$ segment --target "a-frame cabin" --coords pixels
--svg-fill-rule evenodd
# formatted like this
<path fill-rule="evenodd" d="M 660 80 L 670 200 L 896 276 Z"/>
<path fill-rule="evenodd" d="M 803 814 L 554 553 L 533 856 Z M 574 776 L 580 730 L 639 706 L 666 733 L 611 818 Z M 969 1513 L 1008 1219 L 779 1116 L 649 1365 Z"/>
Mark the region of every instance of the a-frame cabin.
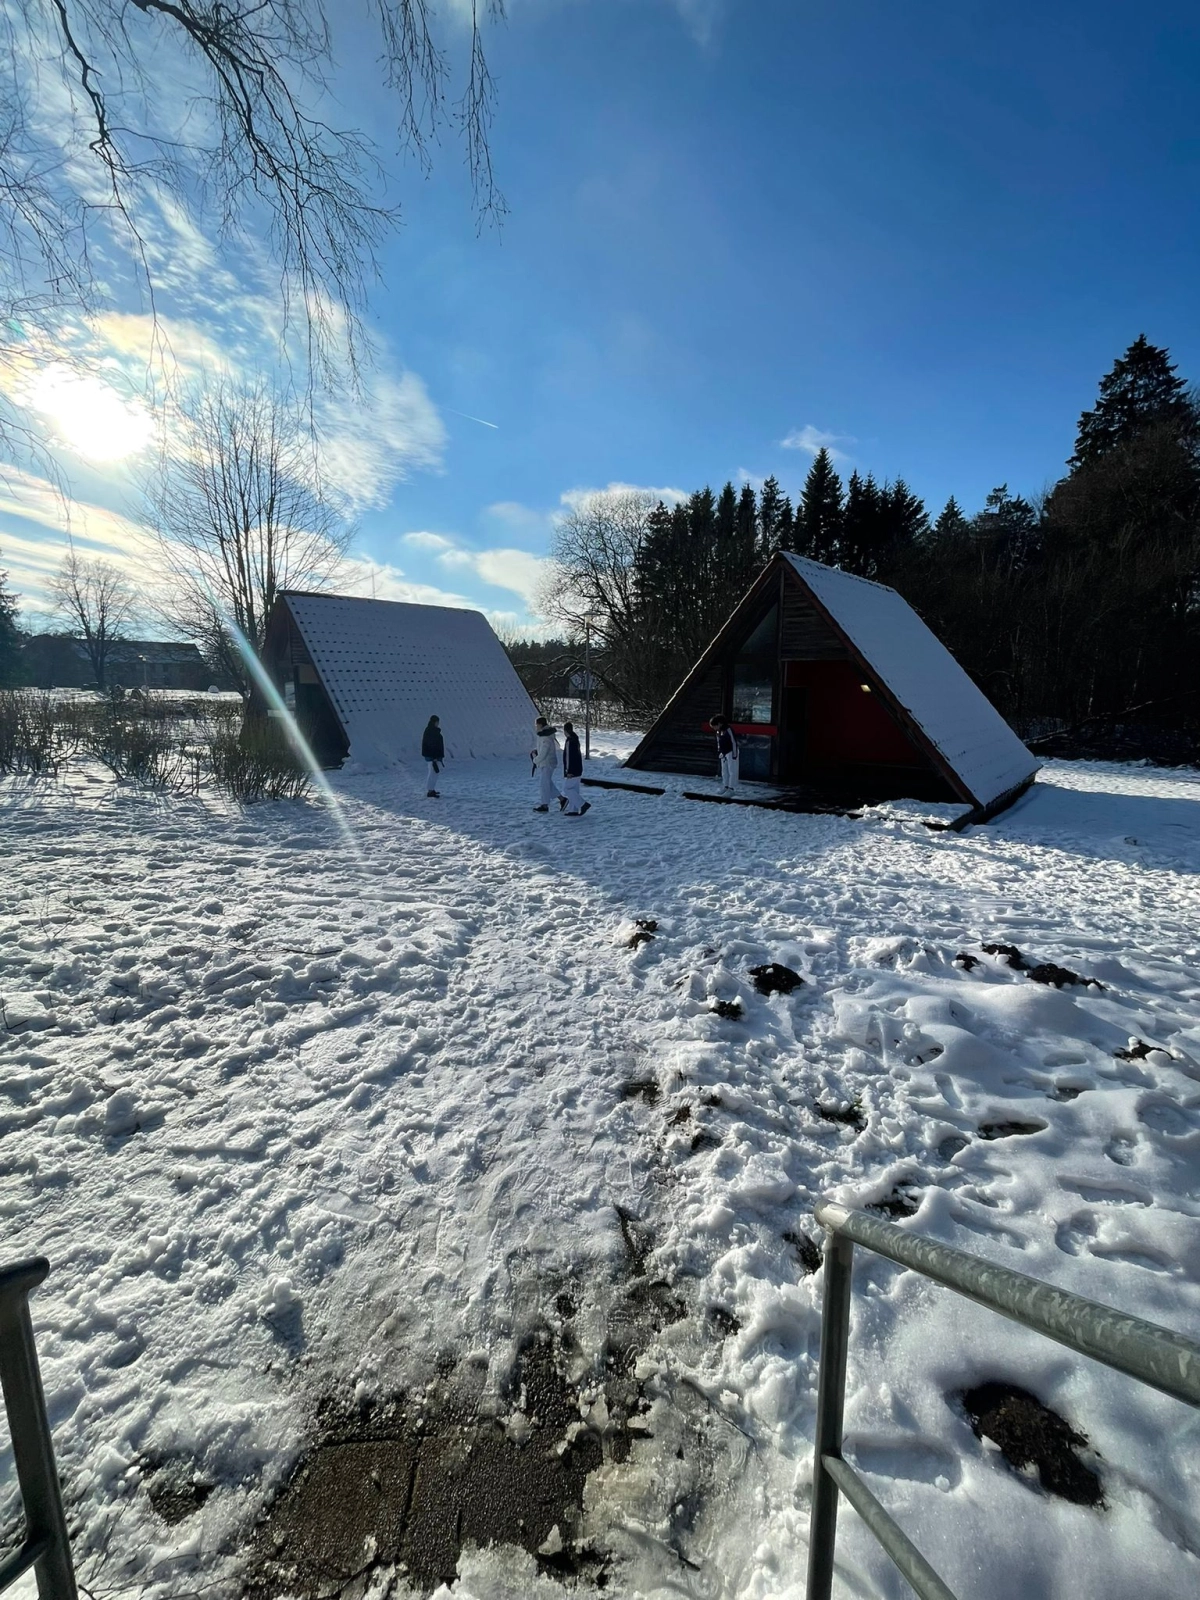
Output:
<path fill-rule="evenodd" d="M 524 757 L 529 749 L 536 709 L 501 644 L 483 614 L 471 610 L 286 590 L 277 597 L 266 627 L 262 662 L 320 764 L 327 767 L 341 766 L 346 759 L 372 767 L 420 761 L 422 733 L 431 713 L 439 716 L 448 754 L 454 757 Z"/>
<path fill-rule="evenodd" d="M 644 770 L 714 775 L 717 767 L 711 717 L 727 716 L 739 737 L 741 778 L 863 801 L 905 797 L 966 803 L 980 813 L 998 811 L 1029 784 L 1039 764 L 955 659 L 896 590 L 786 552 L 771 560 L 626 763 Z"/>

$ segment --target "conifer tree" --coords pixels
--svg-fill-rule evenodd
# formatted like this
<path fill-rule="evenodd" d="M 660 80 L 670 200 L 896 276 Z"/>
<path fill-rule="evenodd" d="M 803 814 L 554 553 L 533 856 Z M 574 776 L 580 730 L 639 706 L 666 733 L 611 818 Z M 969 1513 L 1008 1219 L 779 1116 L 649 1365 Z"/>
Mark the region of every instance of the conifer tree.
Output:
<path fill-rule="evenodd" d="M 1155 425 L 1167 424 L 1192 446 L 1200 443 L 1200 413 L 1165 349 L 1151 345 L 1143 334 L 1139 336 L 1101 381 L 1097 404 L 1080 416 L 1074 454 L 1067 465 L 1076 470 L 1097 461 Z"/>
<path fill-rule="evenodd" d="M 9 589 L 7 572 L 0 571 L 0 687 L 9 687 L 18 681 L 20 673 L 22 639 L 18 626 L 18 601 L 16 595 Z"/>
<path fill-rule="evenodd" d="M 843 521 L 843 487 L 827 449 L 822 447 L 815 456 L 805 483 L 796 517 L 797 549 L 814 560 L 831 563 L 838 559 Z"/>
<path fill-rule="evenodd" d="M 763 556 L 766 560 L 782 547 L 791 530 L 790 505 L 773 474 L 765 480 L 759 495 L 759 529 Z"/>
<path fill-rule="evenodd" d="M 738 581 L 740 565 L 738 558 L 737 495 L 731 482 L 727 481 L 717 499 L 714 520 L 714 578 L 719 582 L 728 586 L 735 585 Z"/>
<path fill-rule="evenodd" d="M 736 513 L 736 537 L 740 571 L 753 575 L 760 565 L 758 510 L 755 492 L 751 483 L 745 483 L 740 493 Z"/>
<path fill-rule="evenodd" d="M 882 535 L 881 494 L 872 474 L 863 479 L 856 469 L 849 479 L 843 515 L 839 551 L 839 564 L 847 570 L 863 576 L 872 576 L 876 568 L 876 558 Z"/>
<path fill-rule="evenodd" d="M 886 530 L 886 541 L 889 553 L 893 558 L 929 530 L 929 521 L 924 502 L 912 492 L 902 478 L 898 478 L 881 492 L 881 508 Z"/>
<path fill-rule="evenodd" d="M 970 524 L 953 494 L 949 498 L 934 524 L 933 530 L 939 539 L 951 539 L 966 536 L 970 531 Z"/>

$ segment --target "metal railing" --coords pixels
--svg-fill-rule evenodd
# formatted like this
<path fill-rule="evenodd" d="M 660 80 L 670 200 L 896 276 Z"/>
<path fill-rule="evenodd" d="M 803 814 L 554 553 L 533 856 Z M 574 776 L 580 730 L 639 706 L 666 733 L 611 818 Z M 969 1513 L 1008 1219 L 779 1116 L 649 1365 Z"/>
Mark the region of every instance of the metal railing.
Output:
<path fill-rule="evenodd" d="M 831 1600 L 839 1491 L 845 1495 L 921 1600 L 956 1600 L 955 1596 L 842 1455 L 843 1419 L 854 1244 L 858 1244 L 915 1271 L 996 1312 L 1187 1404 L 1200 1407 L 1200 1345 L 1180 1335 L 863 1213 L 826 1200 L 815 1207 L 816 1218 L 830 1234 L 826 1250 L 807 1593 L 807 1600 Z"/>
<path fill-rule="evenodd" d="M 0 1562 L 0 1590 L 5 1589 L 30 1568 L 35 1567 L 40 1600 L 76 1600 L 76 1583 L 28 1303 L 29 1293 L 44 1281 L 50 1268 L 46 1258 L 37 1257 L 0 1270 L 0 1377 L 25 1521 L 25 1537 L 19 1547 Z"/>

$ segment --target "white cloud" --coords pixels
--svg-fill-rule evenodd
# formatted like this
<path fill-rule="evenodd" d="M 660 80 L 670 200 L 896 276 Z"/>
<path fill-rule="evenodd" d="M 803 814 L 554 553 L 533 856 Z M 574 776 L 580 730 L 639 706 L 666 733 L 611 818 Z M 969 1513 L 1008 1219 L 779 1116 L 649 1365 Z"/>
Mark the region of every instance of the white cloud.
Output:
<path fill-rule="evenodd" d="M 474 569 L 481 580 L 493 586 L 506 589 L 520 596 L 530 605 L 534 603 L 543 581 L 547 565 L 547 560 L 517 549 L 493 549 L 476 552 L 474 559 Z"/>
<path fill-rule="evenodd" d="M 367 375 L 361 396 L 323 399 L 318 408 L 322 465 L 327 480 L 355 509 L 380 508 L 387 505 L 393 488 L 415 469 L 436 470 L 441 466 L 447 431 L 420 377 L 409 370 L 393 374 L 378 368 Z"/>
<path fill-rule="evenodd" d="M 547 513 L 514 501 L 505 501 L 491 503 L 485 509 L 485 515 L 498 521 L 526 536 L 547 538 L 551 532 L 552 520 Z"/>
<path fill-rule="evenodd" d="M 451 570 L 469 571 L 489 586 L 506 589 L 521 596 L 528 604 L 533 605 L 542 583 L 547 565 L 546 559 L 518 549 L 502 548 L 476 550 L 460 546 L 440 552 L 437 558 L 440 564 Z"/>
<path fill-rule="evenodd" d="M 50 606 L 50 582 L 72 543 L 83 557 L 104 559 L 122 571 L 138 594 L 146 598 L 148 612 L 153 610 L 153 575 L 157 569 L 155 537 L 149 528 L 110 509 L 66 495 L 47 480 L 6 464 L 0 467 L 0 570 L 7 570 L 11 588 L 20 596 L 23 614 L 45 612 Z"/>
<path fill-rule="evenodd" d="M 460 609 L 478 609 L 477 603 L 466 596 L 431 585 L 412 581 L 404 575 L 403 570 L 388 563 L 378 563 L 368 558 L 351 556 L 344 562 L 342 574 L 336 586 L 338 593 L 408 603 L 445 606 Z"/>
<path fill-rule="evenodd" d="M 851 459 L 849 455 L 837 447 L 841 444 L 853 444 L 857 442 L 854 436 L 841 435 L 819 429 L 807 423 L 803 428 L 791 430 L 780 442 L 783 448 L 802 450 L 814 456 L 824 448 L 835 462 L 847 461 Z"/>
<path fill-rule="evenodd" d="M 646 494 L 671 506 L 688 500 L 688 494 L 679 488 L 643 486 L 619 481 L 612 481 L 604 489 L 579 487 L 564 492 L 560 497 L 560 503 L 568 511 L 576 509 L 581 503 L 605 496 L 619 496 L 629 494 Z"/>
<path fill-rule="evenodd" d="M 455 542 L 446 536 L 441 534 L 425 531 L 414 531 L 403 535 L 401 542 L 414 548 L 428 550 L 436 553 L 455 549 Z"/>

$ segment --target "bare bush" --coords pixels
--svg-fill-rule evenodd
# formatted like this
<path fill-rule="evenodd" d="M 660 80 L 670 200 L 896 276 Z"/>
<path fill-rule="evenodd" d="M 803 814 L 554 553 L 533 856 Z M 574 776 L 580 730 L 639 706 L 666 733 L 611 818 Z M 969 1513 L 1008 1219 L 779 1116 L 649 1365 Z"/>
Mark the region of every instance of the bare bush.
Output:
<path fill-rule="evenodd" d="M 93 706 L 84 736 L 84 749 L 109 769 L 117 779 L 150 789 L 178 791 L 187 785 L 188 767 L 183 740 L 177 725 L 154 714 L 141 699 L 113 694 L 98 706 Z"/>
<path fill-rule="evenodd" d="M 217 732 L 208 739 L 208 766 L 214 784 L 240 802 L 246 803 L 305 798 L 311 786 L 311 775 L 302 764 L 283 732 L 275 721 L 256 718 L 248 721 L 239 734 L 225 729 Z"/>
<path fill-rule="evenodd" d="M 0 690 L 0 773 L 38 776 L 56 774 L 63 756 L 54 703 L 50 695 L 21 690 Z"/>

